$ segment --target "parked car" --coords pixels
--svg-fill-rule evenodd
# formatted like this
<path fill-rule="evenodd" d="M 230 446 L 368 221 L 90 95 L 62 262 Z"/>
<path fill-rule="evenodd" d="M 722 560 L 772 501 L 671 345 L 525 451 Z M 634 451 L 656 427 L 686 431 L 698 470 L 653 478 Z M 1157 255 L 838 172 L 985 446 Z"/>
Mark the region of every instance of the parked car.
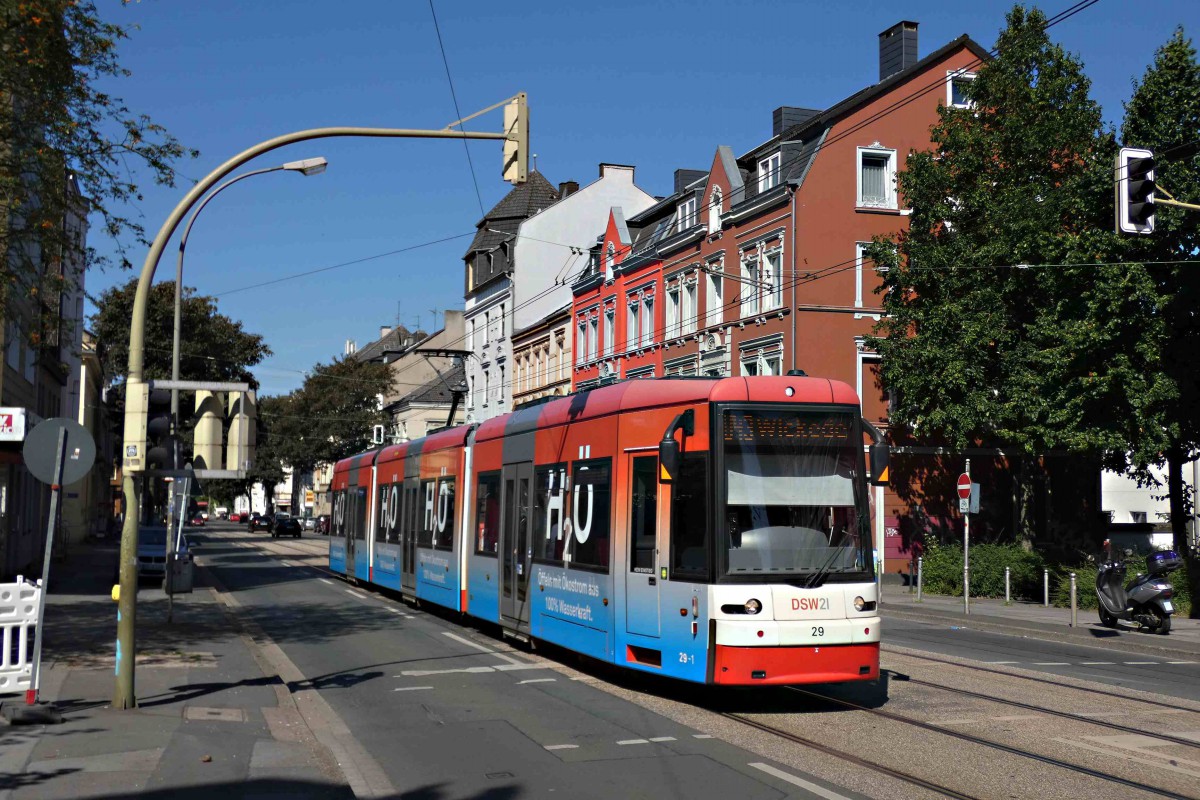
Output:
<path fill-rule="evenodd" d="M 192 517 L 188 524 L 194 527 L 203 527 L 206 523 L 206 519 L 203 515 L 197 514 Z"/>
<path fill-rule="evenodd" d="M 273 520 L 271 516 L 254 513 L 251 517 L 249 523 L 249 528 L 251 531 L 264 530 L 270 531 L 272 528 Z"/>
<path fill-rule="evenodd" d="M 137 559 L 139 580 L 145 578 L 163 578 L 166 571 L 167 531 L 165 527 L 151 526 L 140 529 L 138 537 Z M 186 562 L 190 562 L 192 558 L 192 546 L 186 534 L 180 538 L 176 557 Z"/>
<path fill-rule="evenodd" d="M 329 535 L 330 531 L 330 517 L 326 514 L 321 514 L 316 519 L 316 531 L 320 534 L 325 535 Z"/>
<path fill-rule="evenodd" d="M 306 530 L 315 530 L 316 526 L 316 521 L 314 517 L 308 516 L 303 518 L 303 528 Z"/>
<path fill-rule="evenodd" d="M 290 535 L 296 538 L 300 538 L 302 534 L 302 528 L 299 520 L 287 514 L 277 514 L 275 518 L 271 531 L 272 538 L 276 538 Z"/>
<path fill-rule="evenodd" d="M 227 519 L 231 522 L 238 522 L 242 521 L 242 515 L 238 513 L 234 512 L 229 514 Z"/>

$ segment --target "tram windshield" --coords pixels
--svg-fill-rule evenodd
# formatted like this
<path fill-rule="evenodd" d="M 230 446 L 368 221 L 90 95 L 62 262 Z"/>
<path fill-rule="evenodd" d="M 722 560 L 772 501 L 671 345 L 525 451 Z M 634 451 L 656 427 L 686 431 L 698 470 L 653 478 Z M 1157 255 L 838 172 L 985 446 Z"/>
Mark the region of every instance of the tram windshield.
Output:
<path fill-rule="evenodd" d="M 860 431 L 852 412 L 829 410 L 821 411 L 742 409 L 725 411 L 723 421 L 725 503 L 723 521 L 725 574 L 732 578 L 796 576 L 803 581 L 870 579 L 873 567 Z"/>

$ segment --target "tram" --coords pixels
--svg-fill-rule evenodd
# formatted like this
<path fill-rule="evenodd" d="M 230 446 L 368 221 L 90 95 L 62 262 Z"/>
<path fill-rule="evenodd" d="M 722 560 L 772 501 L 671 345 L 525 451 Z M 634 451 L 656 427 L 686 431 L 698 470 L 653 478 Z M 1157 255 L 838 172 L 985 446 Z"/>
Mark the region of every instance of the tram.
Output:
<path fill-rule="evenodd" d="M 886 482 L 887 445 L 861 414 L 856 392 L 844 383 L 810 377 L 764 376 L 714 379 L 642 379 L 618 383 L 523 408 L 477 425 L 461 426 L 344 459 L 335 466 L 328 566 L 345 578 L 376 585 L 498 625 L 507 636 L 545 641 L 615 665 L 698 683 L 739 685 L 824 683 L 878 678 L 880 632 L 866 473 L 869 460 L 874 484 Z"/>

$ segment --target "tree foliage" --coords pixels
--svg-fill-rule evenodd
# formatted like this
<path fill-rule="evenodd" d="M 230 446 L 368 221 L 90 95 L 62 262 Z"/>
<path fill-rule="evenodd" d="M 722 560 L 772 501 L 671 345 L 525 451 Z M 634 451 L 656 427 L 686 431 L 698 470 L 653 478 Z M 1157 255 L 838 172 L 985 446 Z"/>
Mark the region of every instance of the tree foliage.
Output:
<path fill-rule="evenodd" d="M 261 335 L 246 332 L 240 323 L 218 312 L 216 298 L 196 294 L 194 288 L 184 287 L 181 306 L 180 377 L 185 380 L 249 382 L 252 387 L 258 387 L 251 369 L 272 353 Z M 130 323 L 138 279 L 133 279 L 124 285 L 106 290 L 97 300 L 98 313 L 91 318 L 92 328 L 98 339 L 101 359 L 110 375 L 123 374 L 128 358 Z M 147 379 L 171 377 L 174 306 L 174 282 L 161 282 L 152 286 L 146 311 L 144 373 Z"/>
<path fill-rule="evenodd" d="M 118 44 L 130 34 L 128 28 L 101 20 L 93 0 L 25 0 L 0 4 L 0 203 L 6 211 L 0 230 L 0 250 L 11 259 L 0 264 L 5 289 L 21 271 L 36 273 L 44 254 L 56 254 L 77 246 L 62 225 L 70 199 L 65 191 L 65 175 L 74 174 L 87 198 L 88 210 L 103 219 L 103 231 L 116 243 L 120 267 L 129 267 L 128 247 L 146 241 L 143 227 L 127 210 L 143 198 L 132 172 L 142 165 L 156 184 L 173 185 L 175 174 L 171 166 L 177 159 L 196 155 L 147 116 L 132 112 L 121 99 L 99 88 L 100 83 L 129 75 L 118 61 Z M 104 264 L 108 260 L 89 247 L 84 254 L 89 264 Z"/>
<path fill-rule="evenodd" d="M 908 231 L 875 243 L 870 254 L 881 267 L 884 316 L 871 343 L 881 354 L 883 383 L 895 393 L 892 423 L 917 429 L 922 436 L 941 436 L 958 448 L 979 441 L 1004 445 L 1032 455 L 1058 449 L 1095 455 L 1118 467 L 1130 452 L 1143 461 L 1163 449 L 1163 436 L 1155 415 L 1174 393 L 1157 368 L 1165 334 L 1157 283 L 1141 264 L 1123 264 L 1125 245 L 1112 231 L 1112 168 L 1115 146 L 1078 60 L 1048 39 L 1044 14 L 1017 6 L 1010 12 L 997 44 L 998 57 L 984 64 L 967 90 L 972 109 L 943 108 L 932 132 L 933 150 L 910 154 L 898 186 L 912 212 Z"/>

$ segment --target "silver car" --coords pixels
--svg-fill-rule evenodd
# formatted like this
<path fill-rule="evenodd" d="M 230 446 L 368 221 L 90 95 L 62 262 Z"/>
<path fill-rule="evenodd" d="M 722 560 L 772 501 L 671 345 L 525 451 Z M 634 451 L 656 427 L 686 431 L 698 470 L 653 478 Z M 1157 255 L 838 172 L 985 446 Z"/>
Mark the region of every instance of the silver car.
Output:
<path fill-rule="evenodd" d="M 143 527 L 139 532 L 138 539 L 137 559 L 139 574 L 139 578 L 153 577 L 160 578 L 164 576 L 166 571 L 167 531 L 163 526 Z M 186 534 L 180 538 L 177 554 L 177 558 L 186 562 L 193 559 Z"/>

